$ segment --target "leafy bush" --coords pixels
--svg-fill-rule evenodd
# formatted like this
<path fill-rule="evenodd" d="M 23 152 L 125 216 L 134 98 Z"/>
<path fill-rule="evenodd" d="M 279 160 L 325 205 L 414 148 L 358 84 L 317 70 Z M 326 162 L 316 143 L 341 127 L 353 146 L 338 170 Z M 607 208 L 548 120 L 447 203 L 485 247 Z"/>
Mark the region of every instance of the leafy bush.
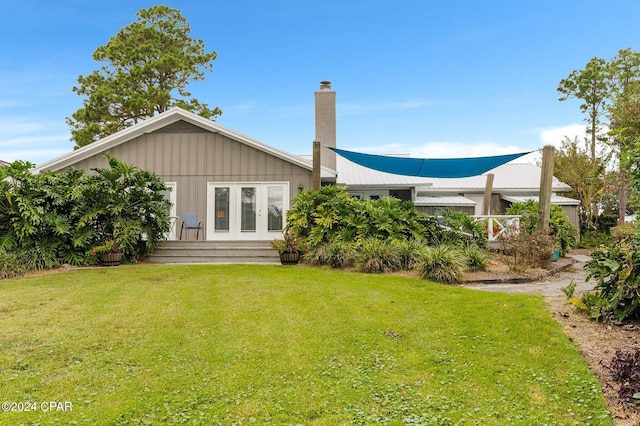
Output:
<path fill-rule="evenodd" d="M 600 301 L 595 300 L 592 304 L 584 303 L 591 312 L 591 316 L 597 319 L 604 315 L 609 314 L 621 321 L 628 319 L 640 319 L 640 237 L 636 236 L 609 246 L 603 246 L 591 253 L 591 260 L 586 263 L 587 279 L 595 278 L 597 283 L 593 293 L 590 297 L 601 299 Z"/>
<path fill-rule="evenodd" d="M 95 174 L 89 175 L 80 170 L 71 169 L 63 172 L 51 172 L 35 175 L 30 172 L 33 164 L 17 161 L 8 166 L 0 167 L 0 254 L 19 251 L 27 269 L 38 269 L 55 267 L 63 263 L 78 265 L 88 265 L 96 263 L 94 247 L 110 244 L 119 248 L 125 259 L 132 261 L 155 249 L 158 242 L 163 240 L 169 229 L 169 204 L 162 194 L 167 188 L 156 175 L 125 164 L 115 158 L 107 157 L 110 168 L 94 169 Z"/>
<path fill-rule="evenodd" d="M 535 230 L 529 232 L 521 229 L 520 232 L 516 231 L 512 231 L 504 234 L 500 241 L 501 260 L 506 264 L 511 272 L 524 272 L 528 269 L 533 266 L 547 267 L 551 260 L 554 245 L 554 241 L 548 233 L 534 229 Z"/>
<path fill-rule="evenodd" d="M 377 200 L 361 200 L 349 195 L 344 187 L 328 185 L 317 191 L 301 191 L 292 202 L 293 207 L 287 212 L 287 230 L 308 243 L 310 252 L 324 244 L 342 241 L 348 241 L 360 245 L 366 238 L 373 237 L 380 239 L 412 240 L 430 245 L 436 245 L 444 241 L 450 242 L 454 241 L 461 245 L 463 239 L 468 239 L 458 230 L 445 231 L 441 228 L 437 218 L 418 212 L 411 202 L 405 202 L 392 197 L 383 197 Z M 482 234 L 477 241 L 475 235 L 470 238 L 475 245 L 487 244 Z"/>
<path fill-rule="evenodd" d="M 629 224 L 625 224 L 623 225 L 619 225 L 611 228 L 610 233 L 613 239 L 614 240 L 619 241 L 630 237 L 634 235 L 639 233 L 640 231 L 635 225 Z"/>
<path fill-rule="evenodd" d="M 557 241 L 560 256 L 566 256 L 569 250 L 577 245 L 579 233 L 575 226 L 572 224 L 564 211 L 560 206 L 552 204 L 550 209 L 549 234 Z M 505 214 L 510 215 L 521 215 L 520 224 L 520 229 L 529 234 L 533 233 L 537 227 L 538 202 L 533 200 L 526 201 L 512 204 L 509 208 L 507 208 Z"/>
<path fill-rule="evenodd" d="M 629 405 L 637 405 L 640 401 L 640 349 L 635 349 L 635 351 L 629 352 L 624 352 L 620 350 L 616 350 L 615 354 L 608 368 L 613 379 L 619 384 L 618 395 L 623 402 Z"/>
<path fill-rule="evenodd" d="M 590 318 L 596 321 L 609 322 L 613 317 L 611 310 L 609 309 L 607 300 L 603 298 L 600 291 L 586 291 L 581 294 L 579 298 L 574 296 L 568 298 L 569 302 L 570 302 L 580 309 L 587 311 Z"/>
<path fill-rule="evenodd" d="M 562 287 L 561 290 L 567 297 L 569 299 L 573 298 L 576 288 L 577 284 L 573 278 L 566 287 Z"/>
<path fill-rule="evenodd" d="M 442 213 L 443 225 L 451 229 L 454 232 L 447 232 L 442 234 L 449 239 L 448 243 L 469 245 L 484 248 L 488 248 L 488 242 L 486 236 L 486 232 L 483 224 L 471 216 L 463 212 L 447 209 Z M 451 239 L 452 234 L 455 236 Z"/>
<path fill-rule="evenodd" d="M 608 232 L 602 232 L 588 231 L 581 235 L 579 244 L 578 245 L 579 248 L 595 248 L 599 246 L 605 244 L 609 244 L 612 240 L 612 235 Z"/>
<path fill-rule="evenodd" d="M 435 247 L 427 247 L 423 253 L 420 261 L 418 264 L 417 269 L 421 276 L 423 278 L 446 284 L 458 283 L 462 280 L 465 267 L 465 255 L 457 248 L 446 245 L 440 245 Z"/>
<path fill-rule="evenodd" d="M 611 228 L 616 226 L 618 219 L 618 215 L 612 215 L 600 214 L 596 219 L 596 226 L 598 231 L 602 233 L 609 234 Z"/>
<path fill-rule="evenodd" d="M 395 240 L 382 240 L 372 237 L 364 240 L 356 256 L 356 262 L 360 270 L 364 272 L 375 273 L 381 273 L 392 272 L 400 269 L 401 265 L 400 249 Z"/>

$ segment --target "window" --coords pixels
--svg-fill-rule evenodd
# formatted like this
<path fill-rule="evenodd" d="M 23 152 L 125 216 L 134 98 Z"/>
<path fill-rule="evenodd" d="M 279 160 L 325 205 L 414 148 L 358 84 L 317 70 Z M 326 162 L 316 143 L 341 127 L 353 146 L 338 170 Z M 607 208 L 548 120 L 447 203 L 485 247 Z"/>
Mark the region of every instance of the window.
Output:
<path fill-rule="evenodd" d="M 230 229 L 229 224 L 229 218 L 230 198 L 229 196 L 230 192 L 230 188 L 217 187 L 219 188 L 215 188 L 215 232 L 229 232 Z"/>

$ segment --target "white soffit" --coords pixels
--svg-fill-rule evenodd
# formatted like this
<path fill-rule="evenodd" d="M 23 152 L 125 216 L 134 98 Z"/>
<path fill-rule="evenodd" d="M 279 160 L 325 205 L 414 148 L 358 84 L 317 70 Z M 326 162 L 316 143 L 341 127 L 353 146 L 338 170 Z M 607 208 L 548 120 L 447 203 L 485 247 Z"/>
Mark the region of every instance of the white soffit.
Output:
<path fill-rule="evenodd" d="M 579 205 L 581 201 L 563 196 L 551 195 L 551 203 L 558 205 Z M 536 195 L 521 196 L 513 195 L 501 195 L 502 199 L 513 203 L 522 202 L 530 200 L 538 201 L 539 197 Z"/>

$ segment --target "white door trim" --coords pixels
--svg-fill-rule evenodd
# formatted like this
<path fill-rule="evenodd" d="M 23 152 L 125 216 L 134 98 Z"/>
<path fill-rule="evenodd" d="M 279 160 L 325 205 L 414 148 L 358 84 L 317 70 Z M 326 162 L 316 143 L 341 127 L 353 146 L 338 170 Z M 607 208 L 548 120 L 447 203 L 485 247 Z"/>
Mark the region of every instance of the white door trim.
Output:
<path fill-rule="evenodd" d="M 169 200 L 171 204 L 169 213 L 170 219 L 170 230 L 167 236 L 167 240 L 177 240 L 177 227 L 180 226 L 179 221 L 177 214 L 177 182 L 164 182 L 165 186 L 171 189 L 169 192 Z"/>
<path fill-rule="evenodd" d="M 207 191 L 206 240 L 248 240 L 265 241 L 280 237 L 283 229 L 271 230 L 268 228 L 274 224 L 269 222 L 269 209 L 279 208 L 282 218 L 282 227 L 285 223 L 285 213 L 289 209 L 290 201 L 289 182 L 207 182 Z M 254 198 L 255 202 L 255 229 L 241 229 L 242 199 L 242 188 L 255 188 Z M 269 193 L 271 189 L 281 193 L 281 206 L 270 206 Z M 221 192 L 220 202 L 224 204 L 216 211 L 216 188 L 228 190 L 227 194 Z"/>

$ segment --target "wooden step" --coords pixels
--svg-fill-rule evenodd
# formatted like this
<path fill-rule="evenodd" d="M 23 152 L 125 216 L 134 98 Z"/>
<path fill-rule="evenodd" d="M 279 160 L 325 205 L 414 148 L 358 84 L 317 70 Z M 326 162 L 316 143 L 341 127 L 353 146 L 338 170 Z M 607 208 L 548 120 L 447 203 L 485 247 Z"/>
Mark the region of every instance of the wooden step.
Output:
<path fill-rule="evenodd" d="M 148 261 L 154 263 L 279 263 L 279 254 L 271 248 L 268 241 L 167 241 L 158 247 L 154 253 L 149 256 Z"/>

